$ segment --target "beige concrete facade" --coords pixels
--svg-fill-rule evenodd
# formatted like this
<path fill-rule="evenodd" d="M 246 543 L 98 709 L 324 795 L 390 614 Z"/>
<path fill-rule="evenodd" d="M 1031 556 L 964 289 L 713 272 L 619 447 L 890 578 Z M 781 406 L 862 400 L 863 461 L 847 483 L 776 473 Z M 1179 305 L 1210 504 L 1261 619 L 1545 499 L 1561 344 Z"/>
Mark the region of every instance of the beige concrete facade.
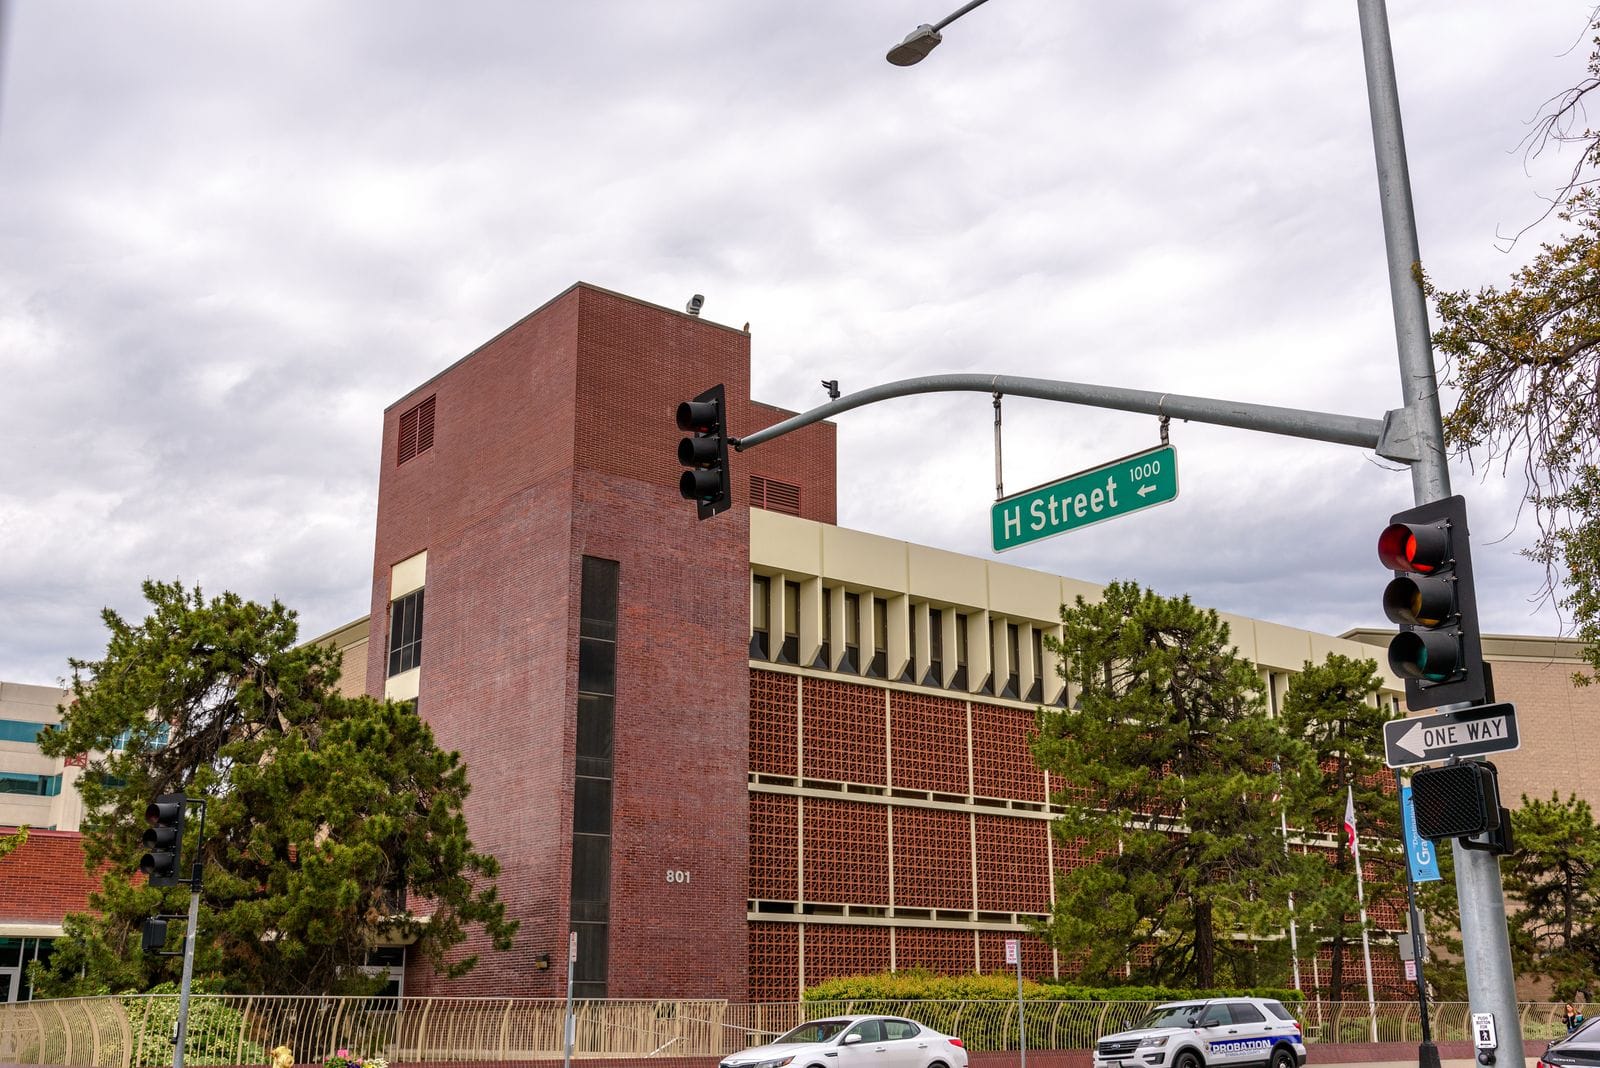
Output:
<path fill-rule="evenodd" d="M 10 729 L 0 739 L 0 771 L 7 779 L 5 791 L 0 791 L 0 826 L 27 826 L 43 829 L 77 830 L 82 818 L 81 800 L 75 786 L 81 769 L 41 753 L 35 741 L 11 735 L 34 734 L 32 725 L 53 725 L 60 722 L 58 707 L 70 699 L 70 691 L 53 687 L 0 682 L 0 718 Z"/>

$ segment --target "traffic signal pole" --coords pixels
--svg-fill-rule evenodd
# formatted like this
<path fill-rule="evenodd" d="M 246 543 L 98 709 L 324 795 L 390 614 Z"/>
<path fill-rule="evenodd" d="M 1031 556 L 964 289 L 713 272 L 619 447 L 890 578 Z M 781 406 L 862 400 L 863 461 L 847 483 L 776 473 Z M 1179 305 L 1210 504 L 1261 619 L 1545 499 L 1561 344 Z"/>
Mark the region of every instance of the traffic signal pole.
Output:
<path fill-rule="evenodd" d="M 1425 297 L 1418 274 L 1420 259 L 1385 0 L 1357 0 L 1403 399 L 1417 456 L 1411 463 L 1414 503 L 1421 506 L 1448 497 L 1451 491 Z M 1498 856 L 1491 852 L 1464 848 L 1458 838 L 1452 847 L 1469 1002 L 1472 1013 L 1492 1013 L 1510 1065 L 1521 1068 L 1524 1058 Z M 1439 1068 L 1438 1052 L 1431 1042 L 1425 1042 L 1419 1054 L 1422 1068 Z M 1495 1051 L 1479 1051 L 1479 1062 L 1494 1063 Z"/>

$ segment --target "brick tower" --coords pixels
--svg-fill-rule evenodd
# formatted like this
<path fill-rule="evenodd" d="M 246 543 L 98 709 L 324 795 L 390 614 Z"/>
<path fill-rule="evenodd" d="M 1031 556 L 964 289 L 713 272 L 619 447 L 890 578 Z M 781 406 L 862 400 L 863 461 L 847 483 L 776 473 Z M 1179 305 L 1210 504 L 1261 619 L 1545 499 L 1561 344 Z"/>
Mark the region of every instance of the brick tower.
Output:
<path fill-rule="evenodd" d="M 788 414 L 749 401 L 750 335 L 579 283 L 386 409 L 372 591 L 368 692 L 415 700 L 443 747 L 463 753 L 473 788 L 465 808 L 474 845 L 500 860 L 499 891 L 521 929 L 509 954 L 469 941 L 481 962 L 467 978 L 445 984 L 420 960 L 408 965 L 406 993 L 557 995 L 563 992 L 569 929 L 579 933 L 579 997 L 747 997 L 749 488 L 771 479 L 805 487 L 805 518 L 834 520 L 834 428 L 814 427 L 731 462 L 734 507 L 704 523 L 677 493 L 675 405 L 715 383 L 725 383 L 732 432 L 745 434 Z"/>

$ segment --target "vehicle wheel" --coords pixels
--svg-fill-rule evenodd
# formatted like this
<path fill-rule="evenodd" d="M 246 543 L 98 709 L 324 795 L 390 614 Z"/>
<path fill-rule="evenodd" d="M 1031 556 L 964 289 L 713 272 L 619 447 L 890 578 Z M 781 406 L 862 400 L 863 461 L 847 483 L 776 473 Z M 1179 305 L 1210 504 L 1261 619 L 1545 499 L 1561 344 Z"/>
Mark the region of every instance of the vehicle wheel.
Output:
<path fill-rule="evenodd" d="M 1194 1050 L 1185 1050 L 1179 1054 L 1172 1068 L 1204 1068 L 1203 1063 Z"/>
<path fill-rule="evenodd" d="M 1269 1068 L 1296 1068 L 1296 1059 L 1290 1050 L 1279 1047 L 1272 1055 Z"/>
<path fill-rule="evenodd" d="M 943 1061 L 935 1061 L 926 1067 L 929 1068 L 949 1068 Z"/>

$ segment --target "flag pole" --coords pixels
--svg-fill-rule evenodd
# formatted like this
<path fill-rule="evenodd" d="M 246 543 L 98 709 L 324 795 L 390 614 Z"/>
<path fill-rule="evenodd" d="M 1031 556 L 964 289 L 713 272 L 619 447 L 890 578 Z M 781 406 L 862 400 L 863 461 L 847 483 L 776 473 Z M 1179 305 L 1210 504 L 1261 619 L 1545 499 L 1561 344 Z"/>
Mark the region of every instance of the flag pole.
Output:
<path fill-rule="evenodd" d="M 1355 819 L 1353 796 L 1353 785 L 1347 785 L 1347 807 L 1345 825 L 1356 869 L 1359 911 L 1371 1032 L 1371 1039 L 1375 1044 L 1378 1040 L 1377 1017 L 1371 963 L 1367 913 L 1364 902 L 1364 884 Z"/>

